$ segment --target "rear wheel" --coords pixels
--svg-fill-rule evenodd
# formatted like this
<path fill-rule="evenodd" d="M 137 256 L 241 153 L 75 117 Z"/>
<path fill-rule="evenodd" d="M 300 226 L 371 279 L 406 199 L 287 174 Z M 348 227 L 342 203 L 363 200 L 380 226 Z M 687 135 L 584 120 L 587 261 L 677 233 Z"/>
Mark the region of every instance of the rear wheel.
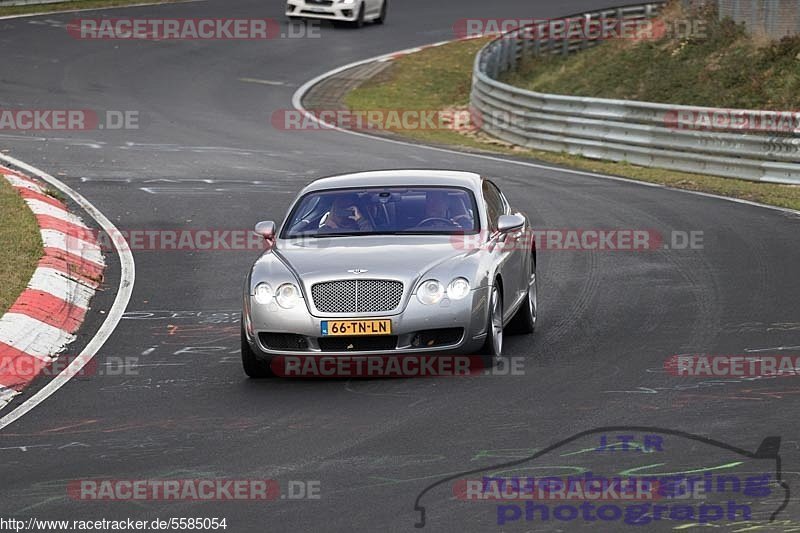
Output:
<path fill-rule="evenodd" d="M 384 0 L 382 5 L 380 15 L 375 21 L 376 24 L 384 24 L 386 19 L 388 8 L 388 4 L 389 0 Z"/>
<path fill-rule="evenodd" d="M 267 362 L 258 358 L 249 344 L 244 328 L 244 323 L 242 319 L 241 332 L 241 352 L 243 368 L 246 375 L 251 378 L 256 379 L 267 378 L 273 376 L 270 366 Z"/>
<path fill-rule="evenodd" d="M 534 332 L 537 316 L 538 306 L 537 293 L 536 270 L 535 262 L 532 257 L 531 262 L 531 270 L 528 283 L 528 290 L 525 298 L 515 315 L 510 325 L 514 333 L 529 334 Z"/>
<path fill-rule="evenodd" d="M 486 340 L 480 353 L 485 356 L 486 364 L 493 364 L 495 359 L 499 358 L 502 354 L 503 340 L 503 306 L 502 297 L 499 284 L 495 283 L 491 290 L 489 304 L 489 316 Z"/>

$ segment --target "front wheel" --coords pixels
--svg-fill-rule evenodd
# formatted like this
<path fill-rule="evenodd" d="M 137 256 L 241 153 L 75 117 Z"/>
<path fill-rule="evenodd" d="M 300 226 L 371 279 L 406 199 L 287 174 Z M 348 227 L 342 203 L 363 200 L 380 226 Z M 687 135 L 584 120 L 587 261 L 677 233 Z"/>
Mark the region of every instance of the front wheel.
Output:
<path fill-rule="evenodd" d="M 273 376 L 270 366 L 267 362 L 257 358 L 248 341 L 244 328 L 244 322 L 242 318 L 241 333 L 241 352 L 243 368 L 246 375 L 251 378 L 256 379 L 268 378 Z"/>
<path fill-rule="evenodd" d="M 489 305 L 489 319 L 488 328 L 486 339 L 481 352 L 482 355 L 487 356 L 487 363 L 492 359 L 496 359 L 500 357 L 502 353 L 503 341 L 503 303 L 499 285 L 496 283 L 491 290 Z"/>
<path fill-rule="evenodd" d="M 389 0 L 384 0 L 382 5 L 380 15 L 375 21 L 376 24 L 384 24 L 386 19 L 388 8 L 388 6 Z"/>
<path fill-rule="evenodd" d="M 359 10 L 356 20 L 352 23 L 352 27 L 357 28 L 362 28 L 365 23 L 365 8 L 363 3 L 362 3 Z"/>

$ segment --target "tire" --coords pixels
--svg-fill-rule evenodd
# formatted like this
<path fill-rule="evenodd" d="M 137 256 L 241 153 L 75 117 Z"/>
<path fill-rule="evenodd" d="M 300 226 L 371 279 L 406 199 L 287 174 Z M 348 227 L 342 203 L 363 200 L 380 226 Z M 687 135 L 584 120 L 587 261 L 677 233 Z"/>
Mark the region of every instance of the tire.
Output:
<path fill-rule="evenodd" d="M 242 320 L 241 331 L 241 351 L 243 368 L 246 375 L 253 379 L 261 379 L 271 377 L 274 375 L 268 362 L 262 360 L 257 357 L 251 347 L 247 339 L 244 328 L 244 323 Z"/>
<path fill-rule="evenodd" d="M 358 29 L 363 28 L 365 21 L 365 8 L 363 2 L 359 9 L 358 15 L 355 21 L 351 23 L 351 27 Z"/>
<path fill-rule="evenodd" d="M 529 281 L 529 287 L 525 299 L 524 299 L 509 326 L 514 333 L 521 334 L 530 334 L 534 332 L 536 323 L 538 307 L 536 271 L 536 266 L 533 258 L 531 258 L 531 271 Z"/>
<path fill-rule="evenodd" d="M 501 356 L 503 344 L 503 302 L 499 284 L 495 283 L 491 290 L 489 304 L 488 326 L 486 339 L 481 351 L 487 365 L 493 365 L 495 360 Z"/>
<path fill-rule="evenodd" d="M 384 0 L 382 5 L 380 14 L 379 16 L 375 21 L 376 24 L 384 24 L 386 20 L 388 10 L 388 6 L 389 0 Z"/>

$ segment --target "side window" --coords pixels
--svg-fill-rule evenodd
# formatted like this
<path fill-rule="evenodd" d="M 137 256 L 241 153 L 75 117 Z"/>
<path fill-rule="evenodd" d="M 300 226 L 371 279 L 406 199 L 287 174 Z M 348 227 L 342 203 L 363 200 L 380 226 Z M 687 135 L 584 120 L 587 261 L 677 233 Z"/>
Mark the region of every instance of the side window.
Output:
<path fill-rule="evenodd" d="M 497 188 L 493 183 L 492 186 L 496 189 L 502 200 L 504 207 L 504 213 L 507 214 L 513 214 L 511 206 L 507 198 L 504 193 Z"/>
<path fill-rule="evenodd" d="M 490 230 L 493 232 L 497 229 L 497 220 L 499 216 L 506 213 L 506 204 L 500 192 L 495 185 L 487 180 L 483 182 L 483 190 L 482 190 L 487 210 L 488 222 Z"/>

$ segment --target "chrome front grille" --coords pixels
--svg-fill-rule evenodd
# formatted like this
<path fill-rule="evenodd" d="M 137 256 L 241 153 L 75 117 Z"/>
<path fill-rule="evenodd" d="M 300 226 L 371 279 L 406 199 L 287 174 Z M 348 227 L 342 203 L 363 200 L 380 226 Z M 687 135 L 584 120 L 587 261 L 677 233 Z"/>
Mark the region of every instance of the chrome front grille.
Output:
<path fill-rule="evenodd" d="M 387 280 L 339 280 L 341 281 L 324 282 L 313 285 L 311 289 L 314 305 L 318 311 L 325 313 L 360 313 L 383 312 L 395 310 L 400 304 L 403 292 L 403 282 Z"/>

